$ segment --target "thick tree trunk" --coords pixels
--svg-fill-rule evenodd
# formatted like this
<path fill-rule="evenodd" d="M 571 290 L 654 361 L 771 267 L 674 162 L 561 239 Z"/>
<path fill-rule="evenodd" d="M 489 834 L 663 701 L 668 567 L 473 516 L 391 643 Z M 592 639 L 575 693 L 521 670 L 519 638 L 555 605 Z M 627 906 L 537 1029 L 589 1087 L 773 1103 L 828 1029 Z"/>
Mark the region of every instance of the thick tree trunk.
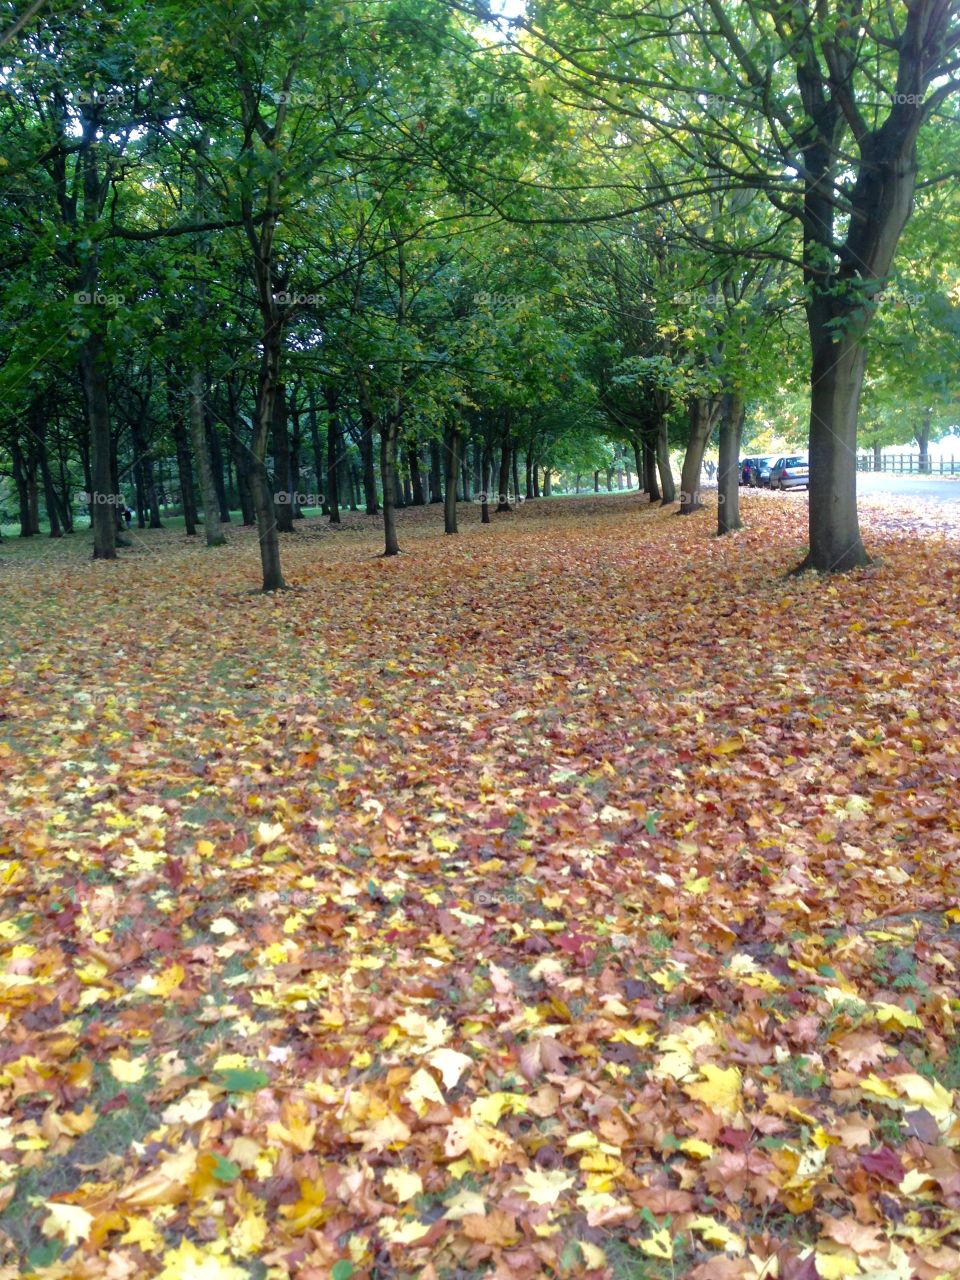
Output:
<path fill-rule="evenodd" d="M 835 343 L 829 333 L 818 333 L 815 340 L 812 370 L 809 461 L 809 553 L 800 568 L 812 568 L 822 572 L 841 572 L 870 563 L 859 530 L 856 494 L 856 451 L 857 421 L 866 354 L 863 344 L 847 337 Z"/>
<path fill-rule="evenodd" d="M 166 366 L 167 404 L 177 461 L 178 479 L 181 495 L 181 502 L 186 534 L 191 537 L 197 533 L 197 512 L 194 491 L 194 483 L 190 453 L 184 419 L 183 409 L 178 396 L 174 392 L 174 372 L 171 365 Z"/>
<path fill-rule="evenodd" d="M 534 498 L 533 485 L 533 459 L 531 450 L 526 450 L 525 455 L 525 496 L 528 500 Z"/>
<path fill-rule="evenodd" d="M 642 444 L 638 438 L 632 437 L 631 442 L 633 450 L 638 481 L 638 485 L 641 492 L 646 490 L 646 482 Z"/>
<path fill-rule="evenodd" d="M 189 415 L 193 448 L 199 481 L 203 511 L 206 543 L 208 547 L 224 545 L 226 540 L 220 525 L 218 505 L 214 480 L 207 445 L 204 417 L 204 384 L 202 372 L 198 367 L 192 371 L 189 389 Z"/>
<path fill-rule="evenodd" d="M 384 558 L 399 554 L 400 549 L 397 535 L 396 514 L 396 499 L 397 487 L 396 465 L 397 443 L 399 431 L 399 408 L 386 419 L 381 429 L 380 457 L 383 498 L 384 540 Z"/>
<path fill-rule="evenodd" d="M 224 459 L 217 427 L 209 407 L 205 404 L 204 414 L 205 436 L 207 443 L 219 512 L 219 519 L 222 524 L 231 522 L 229 505 L 227 497 Z"/>
<path fill-rule="evenodd" d="M 510 469 L 511 447 L 509 441 L 505 441 L 502 447 L 501 452 L 498 482 L 497 501 L 496 512 L 508 512 L 512 510 L 509 500 Z"/>
<path fill-rule="evenodd" d="M 421 506 L 426 504 L 424 488 L 419 456 L 419 446 L 413 442 L 405 446 L 404 452 L 411 480 L 412 505 Z"/>
<path fill-rule="evenodd" d="M 552 492 L 552 468 L 550 464 L 546 464 L 543 469 L 543 479 L 542 494 L 544 498 L 550 497 Z"/>
<path fill-rule="evenodd" d="M 482 450 L 480 487 L 481 493 L 481 524 L 491 524 L 489 505 L 489 487 L 492 469 L 492 449 L 490 445 L 485 443 Z"/>
<path fill-rule="evenodd" d="M 642 441 L 643 484 L 651 504 L 661 500 L 661 495 L 657 472 L 657 463 L 655 443 L 649 436 L 645 436 Z"/>
<path fill-rule="evenodd" d="M 430 486 L 430 504 L 443 502 L 443 491 L 442 480 L 443 466 L 440 442 L 435 439 L 430 439 L 429 446 L 430 472 L 429 476 Z"/>
<path fill-rule="evenodd" d="M 882 470 L 882 446 L 878 443 L 873 444 L 873 468 L 876 473 Z"/>
<path fill-rule="evenodd" d="M 520 498 L 520 490 L 518 468 L 518 464 L 517 449 L 514 447 L 511 451 L 511 464 L 514 498 L 515 502 L 519 502 Z"/>
<path fill-rule="evenodd" d="M 465 457 L 461 456 L 461 468 L 462 500 L 465 502 L 471 502 L 470 470 Z M 461 455 L 463 452 L 461 448 Z"/>
<path fill-rule="evenodd" d="M 663 506 L 672 505 L 676 499 L 676 488 L 670 460 L 666 418 L 661 418 L 658 423 L 656 438 L 656 458 Z"/>
<path fill-rule="evenodd" d="M 101 335 L 94 330 L 82 345 L 80 360 L 90 433 L 91 457 L 91 520 L 93 532 L 93 559 L 116 559 L 117 536 L 116 515 L 113 502 L 115 494 L 111 479 L 111 437 L 105 361 L 106 355 Z"/>
<path fill-rule="evenodd" d="M 718 491 L 718 537 L 741 528 L 739 508 L 739 460 L 745 408 L 743 398 L 738 390 L 725 394 L 721 410 L 719 444 Z"/>
<path fill-rule="evenodd" d="M 600 473 L 599 469 L 593 471 L 594 487 L 594 492 L 599 494 L 600 488 Z"/>
<path fill-rule="evenodd" d="M 689 406 L 689 434 L 681 472 L 680 489 L 680 505 L 678 514 L 685 515 L 701 509 L 703 505 L 700 498 L 700 487 L 704 451 L 715 421 L 714 401 L 707 397 L 693 396 Z"/>
<path fill-rule="evenodd" d="M 445 477 L 444 516 L 444 534 L 454 534 L 458 533 L 457 522 L 457 502 L 456 485 L 459 462 L 460 432 L 456 424 L 445 426 L 444 433 Z"/>
<path fill-rule="evenodd" d="M 539 478 L 540 473 L 539 458 L 534 456 L 532 464 L 533 497 L 538 500 L 541 495 L 540 483 Z"/>
<path fill-rule="evenodd" d="M 337 394 L 333 388 L 325 387 L 324 392 L 327 414 L 327 456 L 326 495 L 329 508 L 329 524 L 341 524 L 339 470 L 340 436 Z"/>
<path fill-rule="evenodd" d="M 279 382 L 275 390 L 271 428 L 272 436 L 272 450 L 274 466 L 274 491 L 275 519 L 278 532 L 285 533 L 294 533 L 290 465 L 290 453 L 287 417 L 287 406 L 284 386 Z"/>
<path fill-rule="evenodd" d="M 919 468 L 922 475 L 930 472 L 929 446 L 931 431 L 931 412 L 926 411 L 922 420 L 921 425 L 917 432 L 916 438 L 920 453 Z"/>

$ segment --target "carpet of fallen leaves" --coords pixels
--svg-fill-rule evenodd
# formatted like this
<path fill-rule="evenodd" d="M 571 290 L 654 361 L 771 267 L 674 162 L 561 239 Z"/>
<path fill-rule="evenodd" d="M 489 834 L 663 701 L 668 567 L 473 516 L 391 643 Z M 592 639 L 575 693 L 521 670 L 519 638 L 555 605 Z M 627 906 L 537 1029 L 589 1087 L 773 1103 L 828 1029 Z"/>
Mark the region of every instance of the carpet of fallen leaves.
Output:
<path fill-rule="evenodd" d="M 783 577 L 803 547 L 804 495 L 745 498 L 746 531 L 717 541 L 709 512 L 683 520 L 630 496 L 530 504 L 484 528 L 468 507 L 459 539 L 443 538 L 436 508 L 402 516 L 403 556 L 379 560 L 376 522 L 350 516 L 339 533 L 310 521 L 283 544 L 290 593 L 258 596 L 255 537 L 234 529 L 229 547 L 209 551 L 172 530 L 137 536 L 119 564 L 92 564 L 81 541 L 1 558 L 0 788 L 0 1276 L 240 1280 L 244 1277 L 447 1277 L 740 1280 L 932 1280 L 960 1275 L 960 902 L 957 877 L 960 846 L 960 542 L 945 528 L 916 532 L 887 505 L 864 520 L 876 564 L 840 580 Z"/>

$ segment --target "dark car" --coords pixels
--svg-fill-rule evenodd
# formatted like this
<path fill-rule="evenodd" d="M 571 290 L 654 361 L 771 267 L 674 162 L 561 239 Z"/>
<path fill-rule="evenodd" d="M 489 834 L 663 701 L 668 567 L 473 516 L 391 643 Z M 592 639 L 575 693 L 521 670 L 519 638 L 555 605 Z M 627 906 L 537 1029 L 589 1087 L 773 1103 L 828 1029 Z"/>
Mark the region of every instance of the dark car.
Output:
<path fill-rule="evenodd" d="M 767 487 L 769 483 L 770 469 L 772 457 L 760 456 L 749 459 L 749 468 L 746 481 L 751 487 Z"/>
<path fill-rule="evenodd" d="M 807 455 L 794 455 L 778 459 L 775 465 L 770 469 L 769 481 L 770 489 L 809 488 L 809 463 Z"/>

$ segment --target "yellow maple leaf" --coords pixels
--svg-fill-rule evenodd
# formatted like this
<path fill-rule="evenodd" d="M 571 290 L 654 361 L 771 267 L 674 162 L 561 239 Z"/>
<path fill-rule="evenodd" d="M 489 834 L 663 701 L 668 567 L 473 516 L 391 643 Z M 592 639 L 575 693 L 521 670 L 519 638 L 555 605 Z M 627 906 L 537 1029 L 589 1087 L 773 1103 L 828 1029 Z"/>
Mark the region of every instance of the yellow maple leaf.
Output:
<path fill-rule="evenodd" d="M 67 1245 L 74 1246 L 88 1239 L 94 1216 L 80 1206 L 47 1201 L 48 1214 L 41 1226 L 42 1233 L 48 1237 L 61 1236 Z"/>
<path fill-rule="evenodd" d="M 111 1058 L 108 1064 L 111 1075 L 120 1083 L 129 1084 L 137 1083 L 142 1080 L 146 1072 L 147 1065 L 144 1059 L 132 1060 L 118 1055 Z"/>
<path fill-rule="evenodd" d="M 883 1025 L 893 1024 L 904 1029 L 910 1028 L 923 1029 L 923 1023 L 917 1015 L 896 1005 L 882 1002 L 874 1002 L 873 1006 L 877 1020 Z"/>
<path fill-rule="evenodd" d="M 524 1185 L 521 1189 L 534 1204 L 541 1205 L 554 1205 L 563 1191 L 572 1188 L 575 1184 L 575 1179 L 560 1169 L 549 1170 L 535 1169 L 527 1169 L 522 1176 Z"/>
<path fill-rule="evenodd" d="M 401 1168 L 394 1168 L 387 1171 L 384 1177 L 385 1184 L 393 1191 L 398 1203 L 404 1203 L 423 1192 L 423 1184 L 421 1176 L 413 1171 Z"/>
<path fill-rule="evenodd" d="M 381 1217 L 378 1226 L 378 1231 L 382 1238 L 392 1243 L 408 1244 L 417 1242 L 430 1232 L 431 1225 L 414 1219 L 401 1221 L 391 1217 Z"/>
<path fill-rule="evenodd" d="M 740 1104 L 741 1072 L 735 1067 L 724 1069 L 708 1063 L 700 1067 L 700 1073 L 704 1078 L 703 1082 L 682 1085 L 683 1090 L 692 1098 L 703 1103 L 722 1116 L 731 1117 L 738 1111 Z"/>
<path fill-rule="evenodd" d="M 650 1256 L 673 1261 L 673 1241 L 668 1230 L 664 1227 L 648 1239 L 638 1241 L 639 1248 Z"/>
<path fill-rule="evenodd" d="M 443 1093 L 433 1076 L 423 1068 L 419 1068 L 412 1076 L 404 1095 L 409 1101 L 419 1116 L 423 1116 L 431 1103 L 443 1104 L 445 1100 Z"/>
<path fill-rule="evenodd" d="M 708 1143 L 700 1139 L 690 1138 L 680 1142 L 680 1149 L 686 1153 L 698 1159 L 709 1159 L 714 1153 L 714 1148 Z"/>
<path fill-rule="evenodd" d="M 164 1269 L 157 1275 L 157 1280 L 246 1280 L 247 1274 L 246 1270 L 233 1264 L 227 1259 L 209 1249 L 200 1250 L 192 1241 L 183 1238 L 176 1250 L 167 1250 L 163 1256 Z"/>
<path fill-rule="evenodd" d="M 745 1241 L 733 1232 L 723 1224 L 708 1216 L 696 1216 L 687 1224 L 689 1229 L 696 1231 L 706 1243 L 719 1246 L 725 1250 L 739 1255 L 744 1254 L 746 1247 Z"/>
<path fill-rule="evenodd" d="M 440 1071 L 445 1088 L 450 1089 L 456 1087 L 463 1072 L 473 1065 L 473 1059 L 466 1054 L 444 1047 L 432 1051 L 427 1056 L 428 1063 Z"/>

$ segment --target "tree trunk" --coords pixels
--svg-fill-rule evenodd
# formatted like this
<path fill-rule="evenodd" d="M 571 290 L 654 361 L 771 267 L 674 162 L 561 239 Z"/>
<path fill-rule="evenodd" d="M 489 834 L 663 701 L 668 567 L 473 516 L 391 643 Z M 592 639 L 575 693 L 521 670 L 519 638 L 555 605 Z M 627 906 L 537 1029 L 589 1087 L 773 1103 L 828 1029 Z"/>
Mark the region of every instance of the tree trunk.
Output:
<path fill-rule="evenodd" d="M 92 499 L 91 519 L 93 534 L 93 559 L 116 560 L 117 537 L 116 516 L 113 505 L 115 496 L 111 482 L 111 438 L 104 342 L 99 332 L 92 331 L 81 348 L 80 362 L 90 431 Z"/>
<path fill-rule="evenodd" d="M 181 504 L 184 518 L 186 535 L 193 536 L 197 531 L 197 512 L 194 491 L 194 483 L 191 460 L 182 406 L 174 391 L 174 372 L 171 365 L 166 365 L 167 404 L 177 461 L 178 479 L 181 495 Z"/>
<path fill-rule="evenodd" d="M 492 469 L 492 447 L 484 442 L 481 464 L 481 524 L 491 524 L 489 506 L 489 485 Z"/>
<path fill-rule="evenodd" d="M 286 396 L 283 384 L 278 382 L 275 392 L 271 427 L 274 468 L 274 492 L 275 520 L 278 531 L 284 533 L 294 533 L 290 465 L 290 455 Z"/>
<path fill-rule="evenodd" d="M 520 499 L 520 490 L 518 468 L 518 464 L 517 449 L 514 447 L 511 451 L 511 466 L 514 500 L 518 503 Z"/>
<path fill-rule="evenodd" d="M 435 439 L 430 439 L 429 446 L 430 472 L 429 476 L 430 488 L 430 504 L 443 502 L 443 489 L 442 482 L 443 466 L 440 443 Z"/>
<path fill-rule="evenodd" d="M 874 443 L 873 448 L 873 468 L 875 472 L 880 472 L 882 468 L 882 446 L 878 443 Z"/>
<path fill-rule="evenodd" d="M 525 453 L 525 496 L 528 500 L 534 498 L 532 473 L 533 467 L 533 462 L 532 451 L 528 449 Z"/>
<path fill-rule="evenodd" d="M 721 411 L 719 445 L 718 489 L 718 537 L 742 527 L 739 510 L 740 471 L 739 462 L 745 407 L 742 394 L 735 390 L 724 395 Z"/>
<path fill-rule="evenodd" d="M 470 474 L 468 465 L 461 447 L 461 468 L 462 500 L 466 503 L 471 501 L 471 497 Z"/>
<path fill-rule="evenodd" d="M 931 413 L 926 410 L 916 437 L 920 452 L 919 469 L 921 474 L 928 474 L 930 470 L 929 446 L 931 430 Z"/>
<path fill-rule="evenodd" d="M 809 553 L 799 568 L 812 568 L 822 572 L 841 572 L 870 563 L 859 530 L 856 494 L 856 450 L 857 420 L 866 354 L 863 344 L 848 337 L 835 342 L 831 331 L 810 326 L 813 345 L 809 462 Z"/>
<path fill-rule="evenodd" d="M 338 398 L 335 390 L 328 386 L 323 389 L 327 412 L 327 455 L 326 494 L 329 507 L 329 524 L 341 524 L 339 470 L 340 438 L 338 408 Z"/>
<path fill-rule="evenodd" d="M 290 451 L 290 463 L 292 510 L 294 520 L 303 519 L 303 495 L 301 491 L 302 443 L 300 404 L 297 397 L 297 389 L 295 386 L 288 399 L 288 417 L 292 425 Z"/>
<path fill-rule="evenodd" d="M 444 430 L 445 472 L 444 529 L 446 535 L 458 533 L 457 522 L 457 503 L 456 484 L 459 461 L 460 433 L 457 424 L 449 424 Z"/>
<path fill-rule="evenodd" d="M 512 509 L 508 500 L 509 496 L 510 469 L 511 447 L 509 441 L 505 441 L 502 447 L 501 452 L 498 482 L 498 499 L 496 512 L 510 512 Z"/>
<path fill-rule="evenodd" d="M 211 469 L 219 511 L 220 523 L 230 523 L 230 513 L 226 490 L 224 460 L 218 431 L 209 406 L 205 404 L 204 415 L 205 436 L 211 465 Z"/>
<path fill-rule="evenodd" d="M 657 473 L 657 465 L 655 443 L 649 436 L 644 436 L 641 444 L 643 471 L 643 485 L 648 495 L 650 504 L 661 500 L 661 496 Z"/>
<path fill-rule="evenodd" d="M 679 514 L 686 515 L 702 508 L 700 497 L 701 476 L 704 451 L 714 424 L 714 400 L 703 396 L 693 396 L 689 406 L 689 434 L 681 473 Z"/>
<path fill-rule="evenodd" d="M 657 467 L 662 495 L 662 506 L 672 505 L 676 499 L 676 489 L 670 461 L 666 418 L 661 418 L 658 424 L 656 440 L 656 453 Z"/>
<path fill-rule="evenodd" d="M 600 473 L 599 469 L 595 469 L 593 473 L 594 483 L 594 492 L 599 494 L 600 488 Z"/>
<path fill-rule="evenodd" d="M 550 497 L 552 490 L 552 467 L 548 464 L 543 467 L 543 482 L 542 493 L 544 498 Z"/>
<path fill-rule="evenodd" d="M 575 476 L 575 492 L 577 496 L 580 492 L 581 482 L 581 473 L 577 472 Z"/>
<path fill-rule="evenodd" d="M 411 480 L 412 505 L 421 506 L 426 504 L 422 473 L 420 467 L 419 446 L 413 442 L 405 446 L 404 452 Z"/>
<path fill-rule="evenodd" d="M 638 438 L 632 436 L 631 443 L 633 449 L 637 476 L 638 478 L 638 485 L 641 491 L 646 491 L 646 475 L 642 444 Z"/>
<path fill-rule="evenodd" d="M 199 480 L 204 519 L 206 543 L 208 547 L 224 545 L 226 540 L 220 525 L 219 512 L 213 475 L 207 445 L 204 417 L 204 385 L 202 371 L 195 367 L 191 374 L 189 390 L 189 415 L 193 448 Z"/>
<path fill-rule="evenodd" d="M 374 440 L 375 418 L 365 396 L 365 386 L 361 381 L 360 388 L 361 432 L 360 443 L 363 487 L 366 515 L 376 515 L 380 511 L 376 485 L 374 449 Z"/>
<path fill-rule="evenodd" d="M 381 429 L 380 461 L 381 465 L 381 480 L 383 495 L 384 539 L 384 557 L 389 557 L 399 554 L 396 520 L 396 458 L 400 411 L 398 406 L 387 418 Z"/>

